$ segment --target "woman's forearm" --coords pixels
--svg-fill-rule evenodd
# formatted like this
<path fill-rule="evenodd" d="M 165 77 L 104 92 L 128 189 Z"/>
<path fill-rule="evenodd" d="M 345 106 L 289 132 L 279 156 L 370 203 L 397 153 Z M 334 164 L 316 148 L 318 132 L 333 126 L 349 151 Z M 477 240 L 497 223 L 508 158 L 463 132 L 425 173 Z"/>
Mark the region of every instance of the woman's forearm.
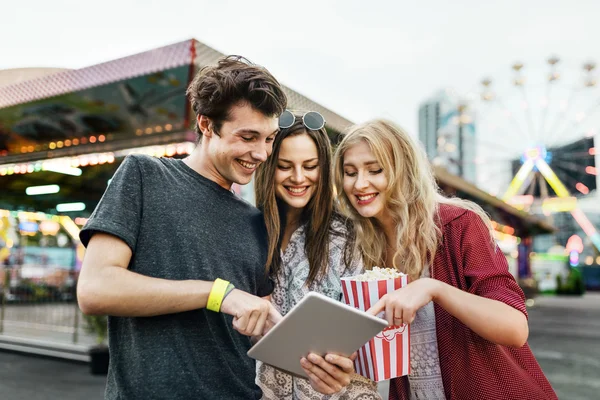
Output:
<path fill-rule="evenodd" d="M 526 343 L 529 331 L 527 319 L 522 312 L 502 302 L 471 294 L 440 281 L 435 281 L 435 287 L 432 300 L 480 336 L 487 340 L 497 344 L 512 347 L 521 347 Z"/>

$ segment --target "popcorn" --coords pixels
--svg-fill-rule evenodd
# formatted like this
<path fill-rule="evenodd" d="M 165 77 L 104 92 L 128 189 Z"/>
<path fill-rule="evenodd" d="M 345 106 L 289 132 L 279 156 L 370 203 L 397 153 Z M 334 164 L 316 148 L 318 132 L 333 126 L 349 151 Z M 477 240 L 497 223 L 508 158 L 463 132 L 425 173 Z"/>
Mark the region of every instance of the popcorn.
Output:
<path fill-rule="evenodd" d="M 386 328 L 358 350 L 358 356 L 354 363 L 357 373 L 377 382 L 409 374 L 410 370 L 410 326 L 405 324 L 400 326 L 391 326 Z M 374 267 L 374 268 L 360 275 L 342 278 L 343 299 L 345 303 L 361 310 L 366 311 L 386 294 L 408 285 L 408 276 L 394 269 Z"/>
<path fill-rule="evenodd" d="M 373 267 L 373 269 L 365 271 L 363 274 L 348 278 L 357 281 L 371 281 L 382 280 L 393 279 L 407 275 L 400 272 L 395 269 L 391 268 L 385 268 Z"/>

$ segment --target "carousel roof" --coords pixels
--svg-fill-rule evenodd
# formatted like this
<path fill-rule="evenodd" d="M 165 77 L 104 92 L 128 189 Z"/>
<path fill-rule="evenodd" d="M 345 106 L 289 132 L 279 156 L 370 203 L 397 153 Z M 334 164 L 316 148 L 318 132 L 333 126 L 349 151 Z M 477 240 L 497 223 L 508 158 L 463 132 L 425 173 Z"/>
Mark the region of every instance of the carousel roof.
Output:
<path fill-rule="evenodd" d="M 154 144 L 189 140 L 192 123 L 185 90 L 198 68 L 215 63 L 223 54 L 195 40 L 189 40 L 77 70 L 24 69 L 0 72 L 0 165 L 128 148 Z M 289 88 L 284 87 L 291 108 L 318 111 L 324 115 L 329 129 L 335 134 L 350 125 L 350 121 Z M 103 135 L 105 141 L 92 143 L 89 137 Z M 32 79 L 21 79 L 25 75 Z M 14 82 L 8 83 L 12 76 Z"/>

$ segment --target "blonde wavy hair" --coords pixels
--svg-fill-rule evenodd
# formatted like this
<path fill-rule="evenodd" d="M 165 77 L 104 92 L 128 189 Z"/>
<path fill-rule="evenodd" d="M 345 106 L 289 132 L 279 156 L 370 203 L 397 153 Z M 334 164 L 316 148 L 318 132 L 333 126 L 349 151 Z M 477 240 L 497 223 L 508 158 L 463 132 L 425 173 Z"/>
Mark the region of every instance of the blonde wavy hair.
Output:
<path fill-rule="evenodd" d="M 476 212 L 491 231 L 491 221 L 482 208 L 475 203 L 457 198 L 448 198 L 441 195 L 428 160 L 422 146 L 413 139 L 403 130 L 392 122 L 379 119 L 350 127 L 344 135 L 334 154 L 334 176 L 340 212 L 354 222 L 356 230 L 356 248 L 362 255 L 366 270 L 376 266 L 384 266 L 386 257 L 387 242 L 381 226 L 375 218 L 364 218 L 355 210 L 343 189 L 344 169 L 344 154 L 351 147 L 362 141 L 367 143 L 383 170 L 388 181 L 385 201 L 388 209 L 397 226 L 395 252 L 393 259 L 394 268 L 409 275 L 413 279 L 418 279 L 424 267 L 434 259 L 437 249 L 443 238 L 437 217 L 439 204 L 449 204 Z"/>

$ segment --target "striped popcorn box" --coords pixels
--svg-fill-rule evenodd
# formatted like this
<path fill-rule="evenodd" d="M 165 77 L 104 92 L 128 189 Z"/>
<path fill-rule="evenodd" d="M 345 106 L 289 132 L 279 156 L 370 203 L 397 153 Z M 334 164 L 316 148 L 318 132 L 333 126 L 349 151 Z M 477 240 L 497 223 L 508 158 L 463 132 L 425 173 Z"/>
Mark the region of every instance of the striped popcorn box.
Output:
<path fill-rule="evenodd" d="M 355 368 L 358 374 L 377 382 L 410 374 L 410 326 L 405 324 L 401 326 L 392 326 L 385 329 L 373 338 L 358 350 L 358 356 L 355 362 Z M 343 295 L 345 303 L 361 310 L 366 311 L 384 295 L 408 284 L 408 276 L 405 275 L 390 279 L 365 281 L 355 279 L 358 277 L 342 278 Z"/>

